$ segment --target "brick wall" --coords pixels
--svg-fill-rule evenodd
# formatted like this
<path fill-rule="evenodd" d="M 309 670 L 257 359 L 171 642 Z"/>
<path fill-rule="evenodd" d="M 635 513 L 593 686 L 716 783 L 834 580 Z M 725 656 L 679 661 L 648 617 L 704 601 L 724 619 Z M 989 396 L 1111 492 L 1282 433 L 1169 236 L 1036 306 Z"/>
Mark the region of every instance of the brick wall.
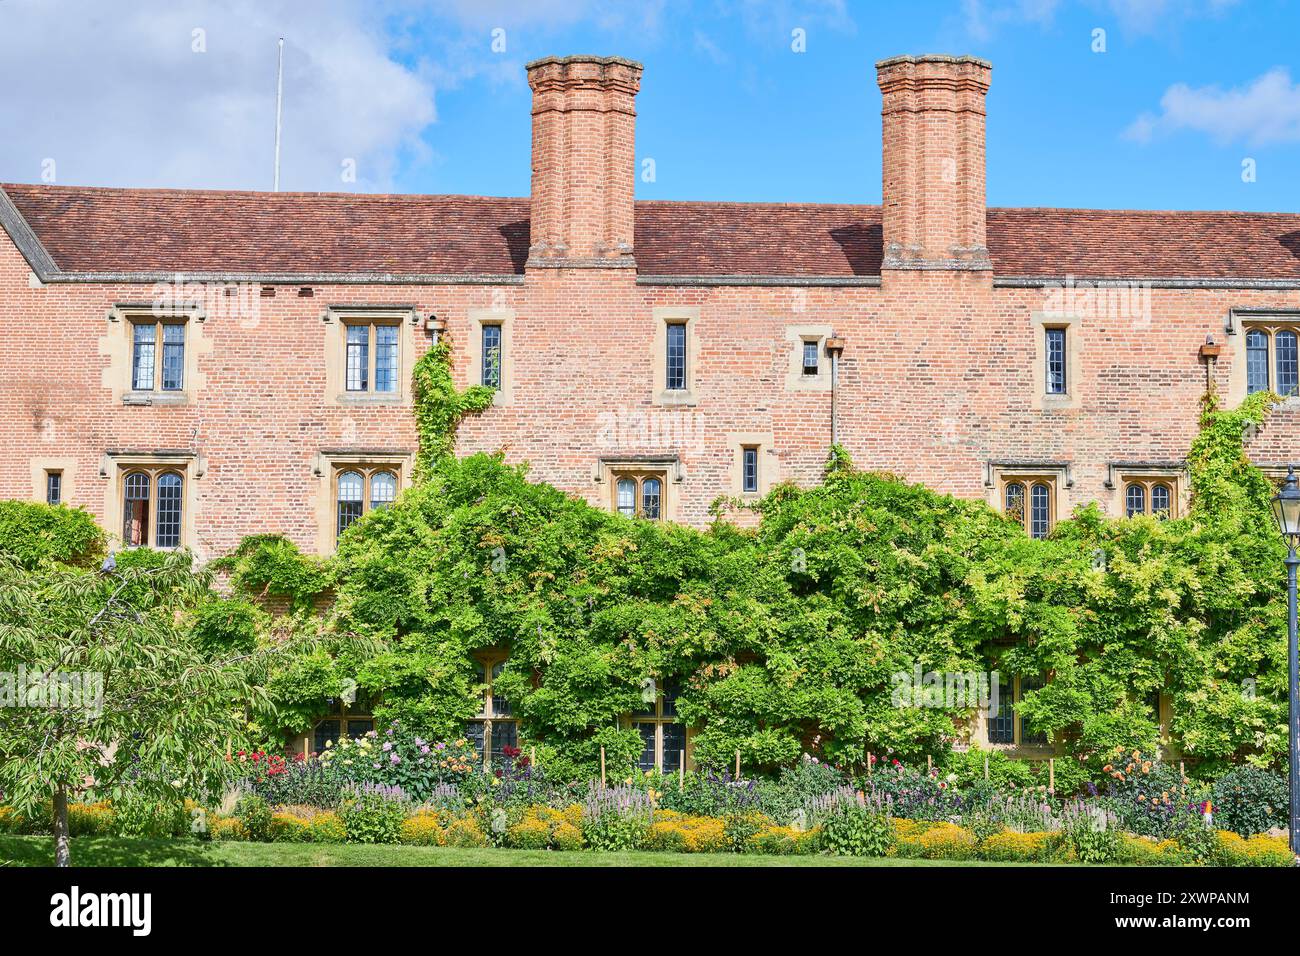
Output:
<path fill-rule="evenodd" d="M 995 287 L 991 273 L 965 263 L 944 268 L 886 268 L 880 286 L 639 284 L 634 269 L 568 259 L 627 259 L 631 233 L 632 101 L 640 69 L 624 62 L 544 61 L 530 75 L 535 90 L 534 257 L 522 284 L 314 285 L 310 299 L 281 284 L 273 298 L 259 297 L 256 319 L 212 315 L 203 322 L 198 391 L 186 405 L 126 406 L 102 341 L 115 334 L 108 313 L 119 303 L 152 301 L 152 286 L 62 282 L 32 288 L 29 267 L 5 234 L 0 241 L 0 497 L 32 498 L 35 464 L 50 459 L 76 463 L 65 482 L 67 500 L 103 518 L 110 510 L 115 480 L 99 475 L 106 451 L 178 449 L 201 453 L 207 471 L 194 482 L 194 547 L 203 557 L 225 552 L 250 533 L 280 532 L 312 551 L 318 539 L 316 455 L 325 450 L 414 449 L 415 434 L 406 405 L 341 405 L 326 387 L 326 349 L 341 348 L 335 327 L 322 321 L 327 306 L 401 305 L 446 319 L 460 385 L 478 381 L 470 360 L 482 310 L 510 316 L 509 400 L 462 424 L 458 453 L 503 450 L 510 461 L 530 461 L 533 476 L 607 508 L 611 499 L 608 476 L 598 482 L 601 458 L 676 458 L 668 492 L 677 519 L 701 526 L 715 497 L 735 493 L 737 435 L 771 436 L 761 458 L 765 481 L 818 482 L 831 438 L 830 391 L 791 387 L 792 327 L 829 327 L 846 342 L 836 400 L 839 437 L 857 463 L 970 498 L 988 497 L 990 462 L 1067 462 L 1071 481 L 1059 489 L 1061 513 L 1093 499 L 1115 509 L 1109 464 L 1181 461 L 1193 436 L 1208 370 L 1197 349 L 1211 335 L 1228 346 L 1211 372 L 1220 391 L 1232 398 L 1241 336 L 1224 335 L 1232 308 L 1300 310 L 1300 292 L 1250 289 L 1153 289 L 1141 313 L 1076 316 L 1069 335 L 1077 356 L 1068 405 L 1044 406 L 1039 319 L 1050 297 L 1044 289 Z M 983 244 L 983 66 L 957 61 L 882 67 L 882 89 L 889 70 L 902 70 L 930 115 L 907 114 L 885 142 L 886 243 L 894 236 L 932 266 Z M 693 404 L 662 404 L 654 383 L 665 359 L 656 338 L 663 308 L 691 311 Z M 1294 456 L 1298 412 L 1284 406 L 1255 440 L 1259 460 L 1275 464 Z M 957 181 L 948 183 L 944 151 L 956 156 Z M 412 333 L 415 351 L 429 347 L 422 325 Z M 914 88 L 918 68 L 928 76 L 922 101 Z"/>

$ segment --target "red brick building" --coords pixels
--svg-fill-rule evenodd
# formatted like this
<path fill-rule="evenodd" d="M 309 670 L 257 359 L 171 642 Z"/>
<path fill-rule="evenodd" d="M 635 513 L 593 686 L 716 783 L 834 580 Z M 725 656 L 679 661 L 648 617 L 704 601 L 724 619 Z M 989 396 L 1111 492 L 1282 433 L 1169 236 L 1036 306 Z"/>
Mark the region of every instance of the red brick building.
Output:
<path fill-rule="evenodd" d="M 533 92 L 532 198 L 169 191 L 9 185 L 0 192 L 0 350 L 0 496 L 82 504 L 127 540 L 217 555 L 251 532 L 284 532 L 309 551 L 330 551 L 339 524 L 388 500 L 409 479 L 416 438 L 410 412 L 410 366 L 437 334 L 451 339 L 458 382 L 498 384 L 496 405 L 461 426 L 459 453 L 498 449 L 532 464 L 532 474 L 602 506 L 701 525 L 717 496 L 755 497 L 777 481 L 816 482 L 833 438 L 861 465 L 1021 511 L 1035 534 L 1082 502 L 1099 501 L 1112 513 L 1185 507 L 1184 461 L 1208 379 L 1231 405 L 1253 389 L 1295 390 L 1300 319 L 1300 215 L 985 208 L 985 106 L 991 67 L 971 57 L 901 57 L 878 63 L 884 133 L 882 206 L 635 201 L 634 125 L 641 66 L 618 58 L 543 59 L 527 67 Z M 1284 403 L 1251 447 L 1266 466 L 1292 458 L 1295 413 Z"/>

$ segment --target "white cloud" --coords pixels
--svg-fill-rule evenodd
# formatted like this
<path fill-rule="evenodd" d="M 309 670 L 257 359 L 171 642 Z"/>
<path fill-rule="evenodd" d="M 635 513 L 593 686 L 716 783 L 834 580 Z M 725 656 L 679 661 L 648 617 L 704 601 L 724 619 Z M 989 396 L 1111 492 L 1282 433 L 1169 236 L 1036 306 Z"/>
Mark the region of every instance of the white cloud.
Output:
<path fill-rule="evenodd" d="M 1217 86 L 1194 88 L 1181 83 L 1170 87 L 1162 97 L 1158 114 L 1147 113 L 1138 117 L 1126 131 L 1127 138 L 1146 143 L 1159 135 L 1181 130 L 1189 130 L 1206 134 L 1219 143 L 1244 142 L 1253 145 L 1300 141 L 1300 84 L 1293 83 L 1288 69 L 1279 67 L 1268 71 L 1245 86 L 1225 90 Z"/>
<path fill-rule="evenodd" d="M 0 82 L 9 93 L 0 100 L 0 180 L 40 181 L 43 160 L 54 160 L 58 182 L 79 184 L 269 189 L 272 176 L 277 36 L 286 36 L 282 189 L 381 190 L 390 188 L 399 164 L 427 156 L 419 133 L 435 119 L 435 87 L 428 64 L 406 65 L 389 56 L 390 41 L 375 24 L 383 19 L 346 0 L 317 0 L 309 10 L 290 0 L 231 0 L 221 5 L 194 0 L 155 0 L 107 5 L 89 0 L 9 0 L 0 5 Z M 342 163 L 355 159 L 357 182 L 343 182 Z M 194 31 L 202 30 L 207 52 L 193 52 Z"/>

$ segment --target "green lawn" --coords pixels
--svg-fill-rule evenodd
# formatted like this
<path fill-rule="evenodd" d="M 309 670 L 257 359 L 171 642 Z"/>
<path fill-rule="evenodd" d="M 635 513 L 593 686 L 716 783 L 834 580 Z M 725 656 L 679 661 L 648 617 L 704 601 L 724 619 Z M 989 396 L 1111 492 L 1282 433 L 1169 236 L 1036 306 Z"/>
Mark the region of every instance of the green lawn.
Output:
<path fill-rule="evenodd" d="M 978 866 L 991 864 L 974 862 L 923 861 L 817 856 L 783 857 L 728 854 L 683 854 L 636 852 L 614 853 L 448 848 L 394 846 L 226 843 L 205 844 L 185 841 L 83 837 L 72 840 L 72 863 L 82 866 L 223 866 L 246 867 L 316 866 L 603 866 L 607 867 L 688 866 Z M 53 846 L 50 837 L 0 836 L 0 866 L 52 866 Z"/>

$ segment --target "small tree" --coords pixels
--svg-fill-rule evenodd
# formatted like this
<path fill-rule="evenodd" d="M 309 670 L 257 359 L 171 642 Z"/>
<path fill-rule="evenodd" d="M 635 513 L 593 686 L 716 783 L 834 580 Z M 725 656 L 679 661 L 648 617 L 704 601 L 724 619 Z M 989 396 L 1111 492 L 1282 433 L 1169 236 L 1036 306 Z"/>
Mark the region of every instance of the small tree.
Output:
<path fill-rule="evenodd" d="M 224 746 L 240 729 L 239 703 L 262 697 L 250 684 L 248 656 L 211 660 L 191 633 L 189 611 L 209 593 L 206 574 L 192 572 L 189 554 L 164 555 L 150 567 L 116 568 L 111 557 L 98 572 L 46 564 L 26 568 L 0 557 L 0 793 L 17 812 L 29 815 L 52 803 L 57 866 L 70 865 L 68 801 L 89 789 L 102 794 L 124 786 L 144 798 L 178 803 L 187 795 L 215 794 L 226 773 Z"/>

